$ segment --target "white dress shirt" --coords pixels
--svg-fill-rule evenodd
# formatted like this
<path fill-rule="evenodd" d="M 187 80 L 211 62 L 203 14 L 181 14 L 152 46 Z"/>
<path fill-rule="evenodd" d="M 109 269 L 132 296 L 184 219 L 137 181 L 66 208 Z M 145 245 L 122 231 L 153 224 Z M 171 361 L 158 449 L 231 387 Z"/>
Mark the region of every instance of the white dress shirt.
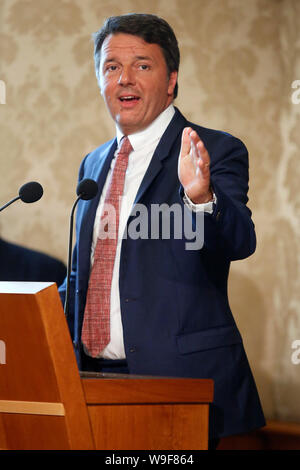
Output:
<path fill-rule="evenodd" d="M 119 228 L 117 247 L 112 279 L 111 293 L 110 326 L 111 335 L 110 342 L 102 352 L 100 357 L 108 359 L 124 359 L 125 355 L 120 307 L 119 286 L 119 276 L 120 254 L 122 237 L 139 187 L 145 174 L 158 143 L 170 122 L 175 112 L 173 105 L 171 105 L 153 121 L 148 128 L 142 131 L 128 136 L 133 149 L 129 156 L 128 166 L 126 171 L 125 178 L 123 195 L 120 207 Z M 100 199 L 95 219 L 91 252 L 91 264 L 93 264 L 94 251 L 97 241 L 99 230 L 99 224 L 104 203 L 111 172 L 115 163 L 115 157 L 111 165 Z M 123 135 L 117 126 L 117 140 L 119 145 Z"/>
<path fill-rule="evenodd" d="M 125 359 L 125 355 L 119 293 L 119 276 L 120 256 L 122 237 L 127 224 L 128 218 L 132 210 L 135 198 L 140 185 L 148 167 L 154 152 L 162 136 L 176 112 L 172 104 L 167 109 L 162 112 L 145 130 L 128 136 L 133 150 L 129 156 L 128 166 L 126 171 L 125 178 L 123 195 L 120 206 L 119 224 L 118 241 L 112 279 L 110 306 L 110 341 L 99 357 L 107 359 Z M 95 218 L 91 251 L 91 266 L 93 265 L 94 253 L 97 241 L 100 225 L 101 215 L 106 195 L 111 172 L 114 166 L 116 159 L 114 157 L 101 195 Z M 211 212 L 212 208 L 211 203 L 195 206 L 185 195 L 184 202 L 193 210 L 197 210 L 197 207 L 203 210 Z M 123 136 L 118 126 L 116 130 L 118 146 Z"/>

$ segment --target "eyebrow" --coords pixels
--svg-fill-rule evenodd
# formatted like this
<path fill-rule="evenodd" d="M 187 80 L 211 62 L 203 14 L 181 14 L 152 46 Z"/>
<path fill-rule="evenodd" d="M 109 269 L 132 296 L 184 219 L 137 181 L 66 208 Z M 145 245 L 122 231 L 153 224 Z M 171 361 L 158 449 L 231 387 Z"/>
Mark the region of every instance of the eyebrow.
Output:
<path fill-rule="evenodd" d="M 154 61 L 151 57 L 147 56 L 135 56 L 134 60 L 147 60 L 152 62 Z M 119 60 L 113 56 L 112 57 L 108 57 L 104 62 L 104 64 L 111 62 L 119 62 Z"/>
<path fill-rule="evenodd" d="M 148 60 L 153 61 L 153 59 L 151 57 L 147 56 L 136 56 L 136 60 Z"/>

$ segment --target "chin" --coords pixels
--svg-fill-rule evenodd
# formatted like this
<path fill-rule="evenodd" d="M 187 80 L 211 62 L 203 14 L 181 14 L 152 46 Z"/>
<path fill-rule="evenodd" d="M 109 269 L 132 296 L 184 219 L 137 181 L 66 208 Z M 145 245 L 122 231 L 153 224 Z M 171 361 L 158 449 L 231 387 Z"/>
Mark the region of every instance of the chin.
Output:
<path fill-rule="evenodd" d="M 121 120 L 116 122 L 120 130 L 126 135 L 132 134 L 139 131 L 140 130 L 140 125 L 139 123 L 131 122 Z"/>

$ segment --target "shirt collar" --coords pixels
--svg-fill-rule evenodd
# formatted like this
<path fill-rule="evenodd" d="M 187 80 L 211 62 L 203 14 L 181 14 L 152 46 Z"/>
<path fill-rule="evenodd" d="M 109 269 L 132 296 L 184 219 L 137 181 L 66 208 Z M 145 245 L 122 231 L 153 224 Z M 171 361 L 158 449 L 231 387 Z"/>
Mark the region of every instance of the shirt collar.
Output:
<path fill-rule="evenodd" d="M 145 145 L 145 141 L 149 146 L 153 142 L 158 141 L 162 136 L 169 124 L 175 113 L 175 109 L 172 104 L 162 112 L 147 128 L 139 132 L 129 135 L 128 137 L 132 146 L 135 151 L 140 149 Z M 116 125 L 116 131 L 118 146 L 124 135 L 120 129 Z"/>

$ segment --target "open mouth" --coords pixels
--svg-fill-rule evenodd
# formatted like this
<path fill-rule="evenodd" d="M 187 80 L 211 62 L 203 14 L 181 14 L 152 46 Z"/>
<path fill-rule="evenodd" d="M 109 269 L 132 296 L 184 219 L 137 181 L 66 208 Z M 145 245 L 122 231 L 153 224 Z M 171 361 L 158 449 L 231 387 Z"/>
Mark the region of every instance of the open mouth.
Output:
<path fill-rule="evenodd" d="M 127 103 L 133 102 L 137 102 L 140 98 L 138 96 L 134 95 L 127 95 L 125 96 L 126 95 L 119 97 L 119 100 L 124 103 L 129 102 Z"/>

